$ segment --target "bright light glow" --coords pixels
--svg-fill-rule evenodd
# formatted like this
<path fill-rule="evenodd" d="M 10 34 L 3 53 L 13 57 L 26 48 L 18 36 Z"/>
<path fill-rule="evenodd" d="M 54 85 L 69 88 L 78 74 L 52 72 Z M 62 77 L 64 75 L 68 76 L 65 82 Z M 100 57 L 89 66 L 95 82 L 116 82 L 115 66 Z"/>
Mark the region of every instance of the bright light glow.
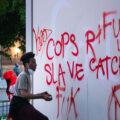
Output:
<path fill-rule="evenodd" d="M 15 52 L 16 54 L 20 52 L 20 49 L 19 48 L 15 48 Z"/>

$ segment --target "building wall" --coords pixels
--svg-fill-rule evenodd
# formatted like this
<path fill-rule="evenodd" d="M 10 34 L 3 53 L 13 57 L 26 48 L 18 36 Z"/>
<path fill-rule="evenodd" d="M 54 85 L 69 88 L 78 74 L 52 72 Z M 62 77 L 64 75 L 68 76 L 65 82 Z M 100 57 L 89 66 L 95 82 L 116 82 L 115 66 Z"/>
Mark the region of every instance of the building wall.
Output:
<path fill-rule="evenodd" d="M 25 33 L 30 37 L 30 33 L 29 31 L 33 30 L 33 40 L 31 43 L 30 39 L 26 39 L 27 41 L 27 48 L 30 49 L 30 44 L 34 45 L 33 46 L 33 51 L 36 55 L 37 69 L 33 76 L 33 93 L 47 91 L 52 95 L 53 99 L 50 103 L 43 100 L 35 100 L 34 105 L 38 110 L 48 116 L 49 120 L 116 120 L 120 120 L 120 108 L 119 103 L 120 99 L 119 95 L 120 91 L 120 86 L 119 61 L 120 55 L 118 47 L 118 42 L 120 43 L 119 37 L 120 35 L 119 29 L 120 23 L 119 24 L 120 14 L 120 6 L 119 8 L 120 1 L 106 0 L 67 0 L 47 0 L 43 1 L 37 0 L 33 0 L 32 8 L 30 0 L 28 3 L 29 9 L 26 9 L 33 14 L 33 28 Z M 115 33 L 114 34 L 112 28 L 113 24 L 114 19 L 114 25 Z M 30 17 L 28 22 L 32 23 Z M 28 10 L 33 8 L 32 12 Z M 117 35 L 113 35 L 116 33 Z"/>

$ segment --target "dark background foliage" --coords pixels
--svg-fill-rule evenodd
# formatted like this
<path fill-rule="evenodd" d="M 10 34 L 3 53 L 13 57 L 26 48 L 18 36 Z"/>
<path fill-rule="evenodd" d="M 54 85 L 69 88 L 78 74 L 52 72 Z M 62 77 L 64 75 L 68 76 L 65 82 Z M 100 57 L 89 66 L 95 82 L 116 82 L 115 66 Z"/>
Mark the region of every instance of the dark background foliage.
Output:
<path fill-rule="evenodd" d="M 25 20 L 25 0 L 0 0 L 0 45 L 2 48 L 0 51 L 0 55 L 2 55 L 8 58 L 9 60 L 10 58 L 10 54 L 9 56 L 8 52 L 10 48 L 10 47 L 14 46 L 14 43 L 18 41 L 21 43 L 19 44 L 21 44 L 19 48 L 21 49 L 24 54 L 25 50 L 25 23 L 26 25 Z"/>

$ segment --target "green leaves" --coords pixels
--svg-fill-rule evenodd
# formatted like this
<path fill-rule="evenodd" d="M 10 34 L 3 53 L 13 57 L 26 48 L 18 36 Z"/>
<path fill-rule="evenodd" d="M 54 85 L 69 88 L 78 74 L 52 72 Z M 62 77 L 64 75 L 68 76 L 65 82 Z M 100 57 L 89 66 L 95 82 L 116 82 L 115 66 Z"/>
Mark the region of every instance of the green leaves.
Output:
<path fill-rule="evenodd" d="M 0 51 L 0 55 L 6 56 L 5 57 L 9 60 L 11 60 L 11 55 L 8 54 L 2 51 Z"/>
<path fill-rule="evenodd" d="M 20 41 L 21 45 L 20 48 L 24 53 L 25 51 L 25 0 L 0 0 L 0 45 L 3 49 L 4 47 L 4 52 L 2 51 L 1 50 L 0 55 L 3 55 L 8 58 L 9 57 L 11 56 L 9 55 L 7 55 L 7 51 L 11 48 L 10 47 L 14 46 L 14 42 L 19 41 Z M 23 39 L 21 40 L 20 38 L 22 37 Z M 6 54 L 3 54 L 4 53 Z"/>
<path fill-rule="evenodd" d="M 0 17 L 5 14 L 6 14 L 8 6 L 9 6 L 9 4 L 7 0 L 0 0 Z"/>

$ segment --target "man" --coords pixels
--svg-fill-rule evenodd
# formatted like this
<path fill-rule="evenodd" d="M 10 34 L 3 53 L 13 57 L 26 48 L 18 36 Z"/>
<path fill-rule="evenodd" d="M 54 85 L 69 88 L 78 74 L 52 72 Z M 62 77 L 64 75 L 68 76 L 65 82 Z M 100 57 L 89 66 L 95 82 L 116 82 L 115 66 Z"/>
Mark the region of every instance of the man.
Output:
<path fill-rule="evenodd" d="M 13 69 L 13 70 L 17 77 L 19 75 L 20 69 L 18 64 L 16 63 L 14 68 Z"/>
<path fill-rule="evenodd" d="M 23 62 L 24 67 L 24 71 L 20 73 L 17 79 L 15 86 L 15 92 L 12 100 L 10 106 L 10 115 L 13 119 L 14 120 L 48 120 L 48 118 L 44 115 L 38 111 L 29 103 L 29 99 L 43 99 L 47 101 L 51 101 L 52 100 L 52 96 L 46 92 L 41 93 L 37 94 L 34 94 L 30 93 L 31 89 L 31 82 L 30 75 L 36 70 L 36 66 L 37 66 L 35 58 L 34 59 L 35 54 L 33 52 L 29 52 L 25 54 L 21 57 L 21 61 Z"/>

